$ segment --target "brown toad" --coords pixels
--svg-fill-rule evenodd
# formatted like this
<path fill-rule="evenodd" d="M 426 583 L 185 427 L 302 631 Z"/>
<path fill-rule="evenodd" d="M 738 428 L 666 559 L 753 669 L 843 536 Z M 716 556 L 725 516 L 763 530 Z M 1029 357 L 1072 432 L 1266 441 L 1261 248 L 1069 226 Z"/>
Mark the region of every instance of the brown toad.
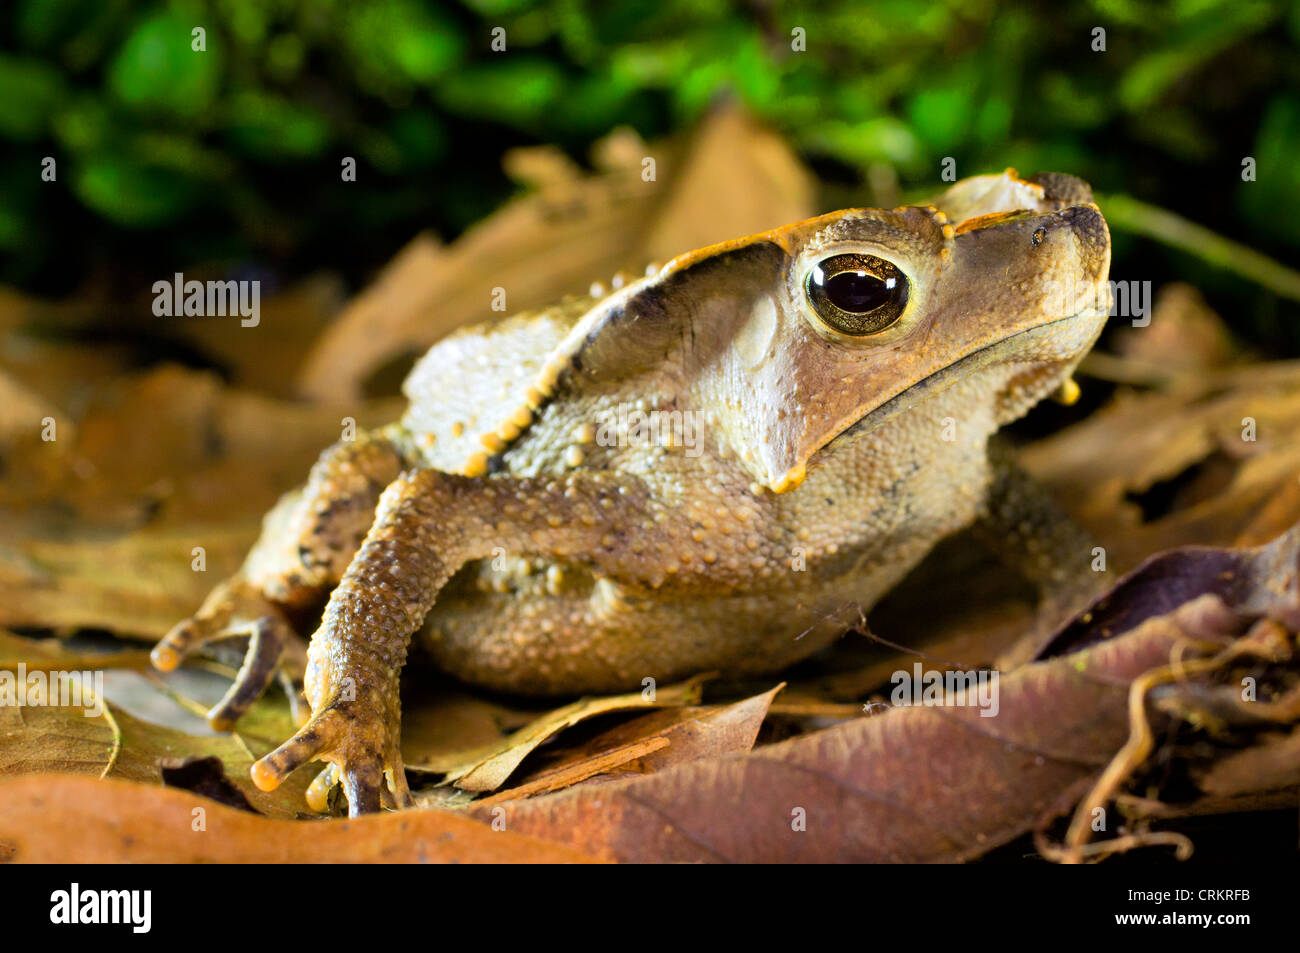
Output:
<path fill-rule="evenodd" d="M 944 537 L 990 513 L 989 436 L 1061 386 L 1100 333 L 1108 306 L 1109 235 L 1086 184 L 1062 174 L 1021 180 L 1010 173 L 959 181 L 931 207 L 845 210 L 688 254 L 612 294 L 568 300 L 551 309 L 463 330 L 430 349 L 405 382 L 410 408 L 401 422 L 326 450 L 303 487 L 279 502 L 240 572 L 162 640 L 153 659 L 165 671 L 207 640 L 251 634 L 245 665 L 210 722 L 227 729 L 267 685 L 286 651 L 302 650 L 290 622 L 329 598 L 305 659 L 305 689 L 313 714 L 297 735 L 253 766 L 254 780 L 266 789 L 312 758 L 333 762 L 324 780 L 341 779 L 353 814 L 379 809 L 386 779 L 397 804 L 409 802 L 399 751 L 399 678 L 411 636 L 420 631 L 439 666 L 466 681 L 519 694 L 621 691 L 703 670 L 758 672 L 779 669 L 830 643 L 845 629 L 826 610 L 849 602 L 869 607 Z"/>

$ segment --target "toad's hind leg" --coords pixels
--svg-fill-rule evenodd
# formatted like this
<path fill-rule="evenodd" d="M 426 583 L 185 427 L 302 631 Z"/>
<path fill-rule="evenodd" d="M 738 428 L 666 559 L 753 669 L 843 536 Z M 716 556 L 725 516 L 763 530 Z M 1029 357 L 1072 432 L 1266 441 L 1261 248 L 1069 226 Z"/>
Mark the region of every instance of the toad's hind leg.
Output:
<path fill-rule="evenodd" d="M 402 469 L 403 459 L 393 444 L 382 435 L 365 435 L 326 450 L 312 469 L 305 487 L 285 495 L 265 518 L 262 534 L 235 576 L 216 587 L 193 617 L 174 626 L 152 651 L 153 664 L 163 672 L 177 668 L 184 656 L 212 642 L 239 636 L 250 637 L 242 666 L 226 695 L 208 712 L 207 719 L 215 730 L 228 730 L 269 685 L 282 661 L 289 675 L 300 682 L 306 664 L 303 640 L 294 632 L 287 613 L 318 604 L 339 580 L 370 526 L 380 494 Z"/>

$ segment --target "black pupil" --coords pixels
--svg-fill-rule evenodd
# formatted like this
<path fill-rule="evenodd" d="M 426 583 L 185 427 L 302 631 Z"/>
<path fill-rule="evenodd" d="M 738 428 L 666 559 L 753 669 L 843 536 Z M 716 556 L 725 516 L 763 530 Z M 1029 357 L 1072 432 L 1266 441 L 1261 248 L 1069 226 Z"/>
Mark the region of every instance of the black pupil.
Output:
<path fill-rule="evenodd" d="M 888 302 L 896 286 L 896 278 L 883 279 L 867 273 L 854 271 L 844 271 L 827 278 L 824 283 L 824 290 L 830 302 L 845 312 L 854 313 L 863 313 L 875 310 Z"/>

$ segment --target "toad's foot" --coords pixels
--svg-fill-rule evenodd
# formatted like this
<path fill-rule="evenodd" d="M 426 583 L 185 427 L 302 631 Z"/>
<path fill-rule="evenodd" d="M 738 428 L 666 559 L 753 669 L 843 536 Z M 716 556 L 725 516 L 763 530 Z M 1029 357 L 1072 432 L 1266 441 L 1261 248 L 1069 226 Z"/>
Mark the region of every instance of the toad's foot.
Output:
<path fill-rule="evenodd" d="M 251 772 L 254 783 L 262 790 L 274 790 L 293 771 L 314 758 L 330 762 L 310 786 L 307 796 L 308 804 L 317 811 L 325 811 L 330 788 L 341 780 L 351 816 L 378 811 L 383 803 L 400 808 L 411 806 L 411 801 L 398 744 L 398 732 L 387 729 L 392 716 L 387 705 L 380 706 L 336 697 L 288 741 L 253 765 Z"/>
<path fill-rule="evenodd" d="M 235 578 L 217 587 L 194 616 L 176 625 L 152 650 L 151 659 L 157 669 L 164 672 L 175 671 L 185 656 L 215 641 L 248 635 L 249 642 L 242 665 L 225 695 L 206 715 L 213 730 L 229 731 L 267 687 L 279 669 L 286 682 L 285 689 L 297 713 L 300 706 L 298 688 L 305 669 L 305 646 L 278 607 L 245 581 Z"/>

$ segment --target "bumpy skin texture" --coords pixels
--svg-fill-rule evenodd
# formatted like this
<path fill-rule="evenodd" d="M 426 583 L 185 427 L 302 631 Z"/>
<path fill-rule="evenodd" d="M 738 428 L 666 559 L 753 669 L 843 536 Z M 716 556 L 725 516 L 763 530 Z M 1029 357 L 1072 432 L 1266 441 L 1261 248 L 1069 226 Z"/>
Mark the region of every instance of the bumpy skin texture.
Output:
<path fill-rule="evenodd" d="M 828 644 L 845 629 L 844 604 L 870 606 L 920 560 L 937 540 L 976 521 L 995 482 L 987 450 L 992 433 L 1060 386 L 1100 332 L 1108 306 L 1109 235 L 1084 183 L 1064 175 L 1023 181 L 1011 174 L 962 180 L 931 207 L 844 211 L 693 253 L 609 296 L 568 300 L 555 308 L 460 332 L 431 349 L 406 382 L 411 405 L 401 423 L 326 451 L 303 489 L 281 501 L 240 574 L 162 641 L 154 657 L 164 669 L 212 637 L 254 632 L 245 669 L 212 718 L 227 727 L 268 682 L 276 660 L 296 643 L 288 619 L 316 599 L 329 598 L 306 658 L 305 686 L 313 717 L 298 735 L 254 766 L 254 780 L 268 788 L 313 757 L 333 763 L 316 790 L 341 779 L 353 814 L 407 801 L 400 757 L 398 680 L 411 636 L 420 631 L 438 664 L 467 681 L 513 692 L 539 694 L 621 690 L 706 669 L 751 672 L 776 670 Z M 907 308 L 892 327 L 857 339 L 838 334 L 815 317 L 804 282 L 812 265 L 848 251 L 892 261 L 908 278 Z M 658 412 L 659 439 L 638 431 L 636 411 Z"/>

